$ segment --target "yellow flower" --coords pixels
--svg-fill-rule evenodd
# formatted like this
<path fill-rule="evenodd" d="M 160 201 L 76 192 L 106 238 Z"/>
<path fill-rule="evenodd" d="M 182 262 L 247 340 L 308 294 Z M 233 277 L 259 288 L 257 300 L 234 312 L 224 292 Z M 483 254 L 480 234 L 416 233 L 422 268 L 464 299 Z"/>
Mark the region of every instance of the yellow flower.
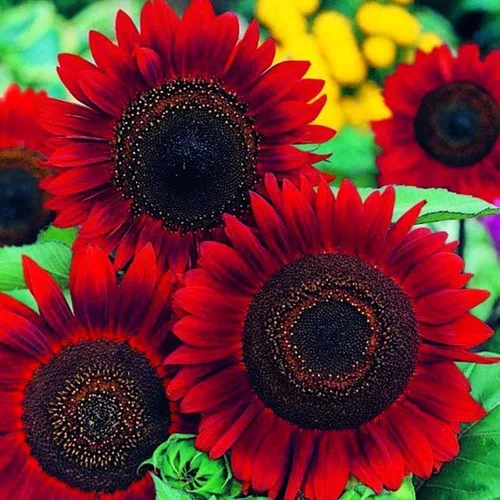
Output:
<path fill-rule="evenodd" d="M 438 47 L 444 44 L 444 41 L 436 34 L 432 32 L 426 32 L 428 33 L 423 33 L 418 43 L 418 48 L 422 50 L 423 52 L 427 53 L 431 52 L 434 48 Z"/>
<path fill-rule="evenodd" d="M 305 34 L 287 42 L 286 49 L 291 59 L 296 60 L 305 60 L 310 62 L 311 66 L 306 76 L 309 78 L 325 80 L 325 91 L 330 99 L 337 100 L 340 94 L 340 87 L 330 76 L 329 68 L 319 49 L 316 39 L 311 34 Z"/>
<path fill-rule="evenodd" d="M 345 114 L 340 103 L 329 98 L 327 102 L 320 115 L 315 122 L 316 124 L 323 125 L 330 127 L 336 130 L 340 130 L 344 124 L 346 120 Z"/>
<path fill-rule="evenodd" d="M 274 60 L 274 64 L 285 61 L 289 59 L 289 55 L 282 45 L 277 45 L 276 47 L 276 51 Z"/>
<path fill-rule="evenodd" d="M 395 3 L 403 5 L 409 5 L 413 3 L 415 1 L 413 0 L 391 0 Z"/>
<path fill-rule="evenodd" d="M 363 108 L 367 122 L 375 120 L 382 120 L 391 116 L 390 109 L 386 106 L 381 89 L 377 84 L 371 81 L 365 81 L 359 88 L 357 94 L 359 102 Z"/>
<path fill-rule="evenodd" d="M 320 0 L 291 0 L 291 3 L 294 4 L 298 11 L 302 14 L 307 16 L 315 12 L 319 8 L 320 4 Z"/>
<path fill-rule="evenodd" d="M 356 99 L 352 96 L 344 96 L 341 100 L 342 109 L 344 111 L 347 122 L 353 125 L 358 127 L 362 127 L 366 126 L 367 120 L 362 104 Z"/>
<path fill-rule="evenodd" d="M 382 36 L 370 36 L 365 39 L 362 46 L 363 54 L 371 66 L 378 69 L 386 68 L 394 64 L 396 57 L 396 45 L 393 40 Z"/>
<path fill-rule="evenodd" d="M 352 27 L 348 18 L 337 12 L 323 12 L 316 17 L 313 26 L 313 32 L 321 49 L 324 58 L 327 62 L 329 67 L 330 73 L 335 80 L 342 85 L 357 85 L 365 79 L 367 74 L 367 67 L 359 48 Z"/>
<path fill-rule="evenodd" d="M 362 5 L 358 10 L 356 14 L 356 21 L 360 29 L 367 35 L 376 35 L 385 36 L 395 41 L 398 45 L 407 46 L 415 45 L 420 36 L 421 28 L 418 19 L 409 13 L 406 9 L 399 5 L 384 5 L 371 1 Z"/>
<path fill-rule="evenodd" d="M 307 29 L 307 22 L 305 18 L 294 5 L 284 5 L 282 0 L 258 0 L 255 9 L 256 16 L 262 23 L 268 27 L 273 37 L 280 42 L 284 43 L 288 40 L 295 38 L 299 34 L 306 33 Z"/>

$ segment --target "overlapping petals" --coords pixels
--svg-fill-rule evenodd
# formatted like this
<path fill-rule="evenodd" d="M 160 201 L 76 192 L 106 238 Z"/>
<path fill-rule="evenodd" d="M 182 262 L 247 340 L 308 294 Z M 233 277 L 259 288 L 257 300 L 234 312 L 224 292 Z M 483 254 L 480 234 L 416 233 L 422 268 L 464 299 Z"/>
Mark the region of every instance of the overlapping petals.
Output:
<path fill-rule="evenodd" d="M 459 360 L 488 363 L 497 361 L 468 352 L 492 335 L 492 330 L 468 312 L 487 298 L 487 292 L 463 288 L 471 276 L 463 273 L 463 260 L 453 252 L 455 244 L 446 242 L 447 235 L 422 228 L 412 229 L 424 204 L 420 203 L 391 224 L 396 191 L 390 187 L 372 194 L 363 202 L 354 186 L 348 180 L 343 183 L 336 196 L 324 181 L 316 193 L 304 178 L 299 189 L 286 180 L 281 190 L 274 176 L 267 175 L 265 195 L 252 194 L 252 208 L 257 227 L 250 228 L 232 216 L 226 216 L 226 233 L 232 245 L 208 241 L 202 244 L 199 268 L 187 273 L 186 286 L 177 292 L 174 305 L 181 317 L 172 331 L 185 344 L 169 356 L 166 363 L 181 367 L 168 390 L 172 399 L 181 401 L 181 411 L 203 413 L 197 446 L 215 458 L 229 451 L 235 476 L 257 492 L 267 491 L 270 499 L 283 492 L 285 500 L 294 500 L 299 489 L 311 500 L 331 500 L 341 495 L 350 473 L 379 493 L 383 487 L 396 490 L 409 471 L 426 478 L 458 454 L 457 434 L 460 423 L 479 420 L 486 412 L 469 394 L 470 384 L 453 362 Z M 244 324 L 253 297 L 280 268 L 305 255 L 325 252 L 355 255 L 380 270 L 403 290 L 411 302 L 418 324 L 419 343 L 416 367 L 403 394 L 375 419 L 359 427 L 340 431 L 307 430 L 280 418 L 258 398 L 252 387 L 243 358 L 242 348 Z"/>
<path fill-rule="evenodd" d="M 27 444 L 22 420 L 24 392 L 37 370 L 50 361 L 66 347 L 83 341 L 103 339 L 127 343 L 136 350 L 144 354 L 163 379 L 162 361 L 172 348 L 169 326 L 171 311 L 169 298 L 173 281 L 170 273 L 160 274 L 152 247 L 148 246 L 138 254 L 119 285 L 112 264 L 102 250 L 92 247 L 77 253 L 72 265 L 70 284 L 72 306 L 69 305 L 59 286 L 48 272 L 26 257 L 23 262 L 26 282 L 38 305 L 39 313 L 5 295 L 0 295 L 0 315 L 2 319 L 0 330 L 0 396 L 2 411 L 2 420 L 0 432 L 0 490 L 4 498 L 31 498 L 34 494 L 44 498 L 121 499 L 154 497 L 153 483 L 149 475 L 133 483 L 128 489 L 110 494 L 86 492 L 73 488 L 43 471 Z M 173 412 L 171 431 L 178 430 L 180 425 L 178 414 Z"/>
<path fill-rule="evenodd" d="M 81 104 L 67 103 L 53 99 L 46 108 L 42 122 L 45 128 L 59 137 L 53 141 L 54 151 L 49 160 L 58 168 L 58 174 L 43 187 L 55 196 L 48 206 L 59 213 L 54 224 L 65 227 L 83 224 L 76 247 L 91 242 L 109 252 L 116 250 L 115 266 L 120 270 L 146 242 L 152 242 L 156 252 L 175 271 L 183 271 L 196 257 L 197 241 L 207 236 L 201 232 L 182 234 L 165 229 L 160 221 L 148 215 L 132 215 L 130 200 L 124 199 L 113 183 L 114 164 L 112 143 L 116 140 L 114 127 L 129 104 L 141 93 L 168 81 L 199 78 L 220 83 L 247 105 L 247 114 L 253 121 L 260 138 L 257 165 L 258 175 L 273 172 L 280 178 L 298 179 L 301 174 L 314 178 L 319 175 L 311 165 L 326 156 L 300 150 L 294 145 L 320 143 L 333 137 L 333 130 L 311 124 L 321 111 L 326 97 L 317 98 L 324 82 L 303 78 L 310 63 L 288 61 L 271 67 L 275 53 L 275 42 L 270 39 L 259 45 L 259 26 L 253 21 L 239 42 L 238 18 L 232 12 L 216 16 L 208 0 L 193 0 L 180 20 L 165 0 L 155 0 L 145 4 L 141 12 L 140 27 L 136 27 L 128 15 L 121 10 L 116 17 L 117 45 L 98 32 L 90 32 L 89 42 L 94 64 L 70 53 L 59 56 L 58 73 L 63 83 Z M 222 230 L 214 230 L 209 236 L 217 238 Z"/>

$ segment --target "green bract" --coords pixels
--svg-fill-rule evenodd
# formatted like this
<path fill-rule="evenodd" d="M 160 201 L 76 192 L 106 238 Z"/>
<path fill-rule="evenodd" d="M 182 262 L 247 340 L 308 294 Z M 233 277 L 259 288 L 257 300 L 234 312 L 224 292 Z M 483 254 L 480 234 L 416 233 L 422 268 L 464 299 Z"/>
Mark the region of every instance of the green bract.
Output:
<path fill-rule="evenodd" d="M 164 443 L 157 448 L 151 460 L 147 461 L 142 465 L 152 465 L 163 482 L 167 484 L 166 488 L 171 488 L 185 492 L 197 498 L 211 499 L 214 495 L 217 499 L 227 497 L 233 498 L 241 492 L 241 485 L 233 477 L 228 461 L 226 457 L 216 460 L 212 460 L 204 453 L 197 450 L 194 445 L 195 435 L 174 434 Z M 179 494 L 179 500 L 184 500 L 183 496 Z M 160 488 L 157 483 L 157 494 Z M 168 498 L 159 496 L 157 498 Z"/>
<path fill-rule="evenodd" d="M 351 479 L 348 483 L 346 490 L 340 498 L 340 500 L 360 500 L 371 499 L 400 500 L 415 500 L 416 496 L 414 487 L 412 481 L 412 475 L 406 477 L 401 486 L 397 491 L 391 491 L 385 490 L 380 494 L 375 493 L 375 492 L 355 479 Z"/>

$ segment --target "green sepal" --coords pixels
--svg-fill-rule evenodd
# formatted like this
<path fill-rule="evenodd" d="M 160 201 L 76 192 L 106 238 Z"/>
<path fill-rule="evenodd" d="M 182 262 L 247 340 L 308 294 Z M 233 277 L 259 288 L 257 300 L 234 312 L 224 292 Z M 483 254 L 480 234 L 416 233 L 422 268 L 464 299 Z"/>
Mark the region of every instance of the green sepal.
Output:
<path fill-rule="evenodd" d="M 394 500 L 415 500 L 416 496 L 411 474 L 404 479 L 400 488 L 396 491 L 384 490 L 379 494 L 376 493 L 368 487 L 354 478 L 350 479 L 347 485 L 346 490 L 342 495 L 339 500 L 373 500 L 377 499 Z"/>
<path fill-rule="evenodd" d="M 153 467 L 158 475 L 160 480 L 166 483 L 172 488 L 184 491 L 195 498 L 208 499 L 215 495 L 219 498 L 230 495 L 238 495 L 241 491 L 241 485 L 234 480 L 227 458 L 223 457 L 216 460 L 211 460 L 208 455 L 196 449 L 195 444 L 195 436 L 188 434 L 174 434 L 164 443 L 156 449 L 151 459 L 141 465 L 149 465 Z"/>
<path fill-rule="evenodd" d="M 155 487 L 156 496 L 156 500 L 193 500 L 190 495 L 180 490 L 176 489 L 162 481 L 160 478 L 153 474 L 151 474 Z"/>

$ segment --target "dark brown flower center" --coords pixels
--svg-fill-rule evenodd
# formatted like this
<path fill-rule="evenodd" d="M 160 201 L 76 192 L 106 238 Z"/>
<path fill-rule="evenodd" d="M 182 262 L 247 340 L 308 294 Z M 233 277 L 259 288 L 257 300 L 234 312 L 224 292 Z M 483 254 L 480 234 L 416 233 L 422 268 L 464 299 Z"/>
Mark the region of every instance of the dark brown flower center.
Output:
<path fill-rule="evenodd" d="M 166 83 L 141 95 L 124 113 L 116 129 L 115 154 L 115 182 L 132 201 L 135 214 L 145 213 L 162 222 L 169 230 L 182 232 L 211 229 L 221 224 L 223 213 L 239 214 L 247 210 L 249 205 L 249 192 L 257 183 L 257 160 L 258 138 L 251 120 L 246 114 L 246 106 L 239 101 L 236 95 L 228 92 L 217 83 L 198 80 L 181 80 Z"/>
<path fill-rule="evenodd" d="M 0 247 L 6 246 L 30 244 L 35 242 L 40 231 L 48 225 L 53 219 L 54 214 L 44 209 L 43 204 L 46 197 L 41 191 L 38 186 L 39 181 L 51 173 L 49 169 L 42 168 L 38 162 L 40 158 L 37 154 L 27 150 L 19 149 L 2 149 L 0 153 Z"/>
<path fill-rule="evenodd" d="M 65 348 L 47 364 L 38 369 L 25 391 L 23 422 L 25 426 L 26 438 L 32 453 L 46 473 L 81 491 L 109 493 L 126 489 L 141 476 L 138 472 L 139 465 L 151 456 L 156 447 L 167 439 L 170 421 L 169 410 L 163 382 L 145 356 L 132 348 L 125 342 L 99 340 L 82 342 Z"/>
<path fill-rule="evenodd" d="M 421 147 L 433 158 L 452 167 L 467 167 L 473 165 L 481 160 L 491 152 L 495 145 L 500 131 L 500 110 L 494 98 L 481 87 L 475 84 L 467 82 L 453 82 L 437 88 L 426 95 L 422 100 L 417 114 L 414 121 L 415 136 Z"/>
<path fill-rule="evenodd" d="M 356 428 L 380 414 L 401 395 L 414 371 L 418 347 L 417 321 L 408 297 L 396 283 L 377 269 L 356 257 L 342 254 L 317 254 L 303 257 L 281 268 L 254 297 L 245 321 L 243 344 L 244 359 L 254 390 L 264 403 L 280 417 L 305 429 L 336 430 Z"/>

